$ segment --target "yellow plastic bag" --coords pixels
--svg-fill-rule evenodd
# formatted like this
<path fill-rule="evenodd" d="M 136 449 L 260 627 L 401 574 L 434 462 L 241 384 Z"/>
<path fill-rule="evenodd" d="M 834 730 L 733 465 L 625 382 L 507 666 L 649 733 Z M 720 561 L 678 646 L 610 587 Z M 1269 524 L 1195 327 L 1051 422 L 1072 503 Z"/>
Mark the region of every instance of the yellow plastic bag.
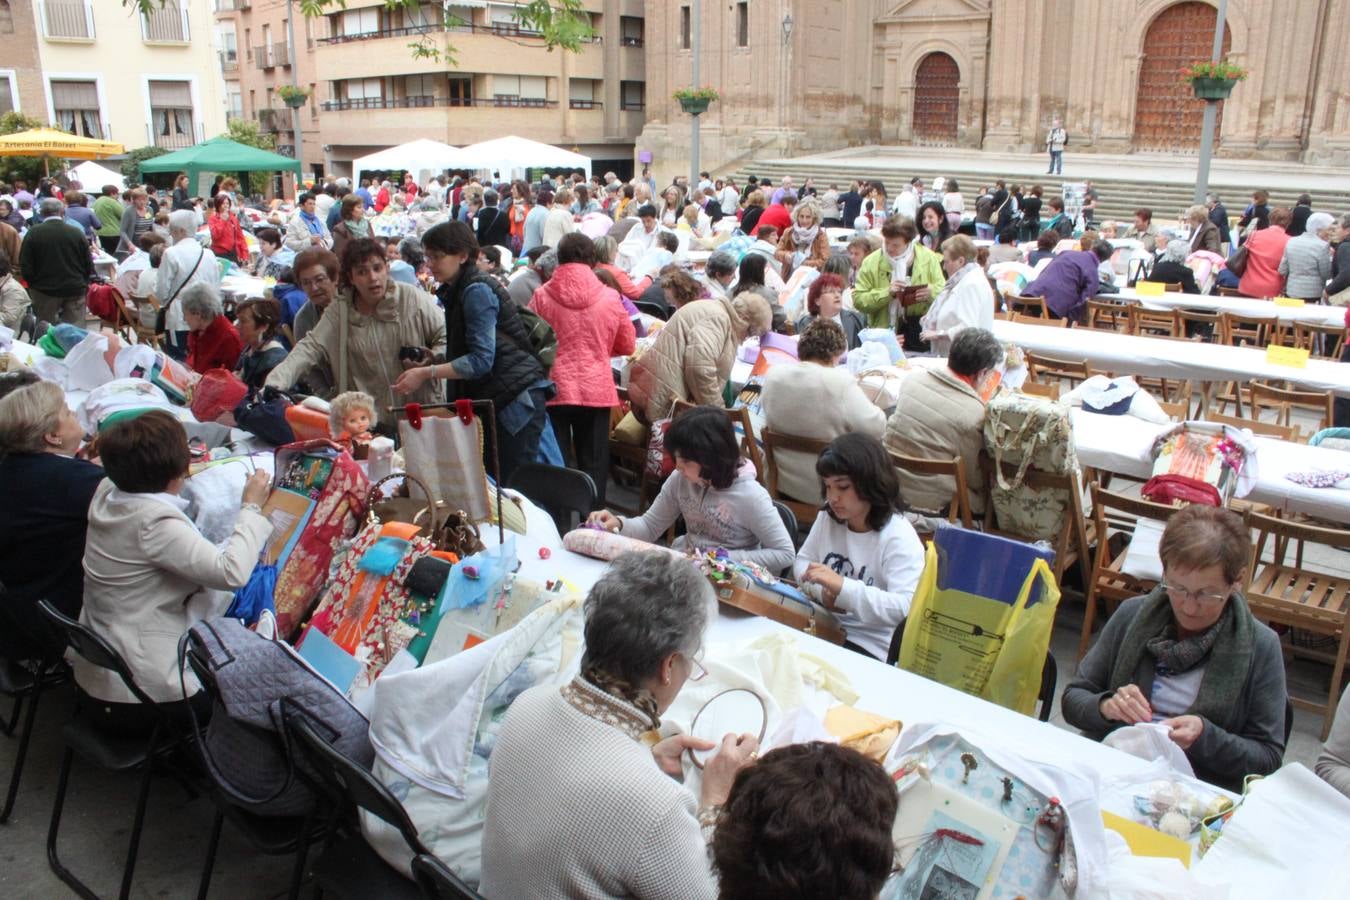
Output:
<path fill-rule="evenodd" d="M 926 563 L 906 621 L 898 662 L 899 667 L 1024 714 L 1033 714 L 1060 593 L 1045 553 L 1029 545 L 977 532 L 942 529 L 927 549 Z"/>

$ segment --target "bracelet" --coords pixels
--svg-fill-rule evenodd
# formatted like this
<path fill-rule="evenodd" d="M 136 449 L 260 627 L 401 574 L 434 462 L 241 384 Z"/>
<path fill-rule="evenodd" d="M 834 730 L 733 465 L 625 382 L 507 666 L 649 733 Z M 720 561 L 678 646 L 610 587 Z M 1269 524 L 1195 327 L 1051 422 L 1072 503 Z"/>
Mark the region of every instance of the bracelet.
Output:
<path fill-rule="evenodd" d="M 251 511 L 255 513 L 262 514 L 262 510 L 259 504 L 251 502 L 241 504 L 241 511 Z"/>
<path fill-rule="evenodd" d="M 697 811 L 697 820 L 701 826 L 706 827 L 715 826 L 722 809 L 721 805 L 714 805 L 702 807 Z"/>

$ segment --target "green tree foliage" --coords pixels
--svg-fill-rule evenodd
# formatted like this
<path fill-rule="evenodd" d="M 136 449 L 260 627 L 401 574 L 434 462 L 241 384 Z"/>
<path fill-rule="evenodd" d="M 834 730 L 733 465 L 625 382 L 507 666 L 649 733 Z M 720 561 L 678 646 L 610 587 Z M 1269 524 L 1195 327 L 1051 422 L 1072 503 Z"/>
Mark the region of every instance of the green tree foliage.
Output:
<path fill-rule="evenodd" d="M 227 131 L 223 136 L 238 143 L 269 151 L 276 151 L 276 138 L 275 134 L 261 132 L 259 123 L 253 120 L 239 119 L 231 119 L 228 123 Z M 267 194 L 273 173 L 265 172 L 252 172 L 249 178 L 249 194 Z"/>
<path fill-rule="evenodd" d="M 32 189 L 44 171 L 44 157 L 7 156 L 0 158 L 0 180 L 8 182 L 18 179 L 24 179 Z M 0 116 L 0 135 L 12 134 L 43 126 L 47 123 L 16 111 L 9 111 Z"/>
<path fill-rule="evenodd" d="M 140 170 L 140 166 L 142 162 L 164 155 L 170 151 L 163 148 L 154 146 L 144 146 L 128 151 L 126 159 L 122 161 L 120 168 L 121 173 L 128 184 L 142 184 L 147 180 Z"/>

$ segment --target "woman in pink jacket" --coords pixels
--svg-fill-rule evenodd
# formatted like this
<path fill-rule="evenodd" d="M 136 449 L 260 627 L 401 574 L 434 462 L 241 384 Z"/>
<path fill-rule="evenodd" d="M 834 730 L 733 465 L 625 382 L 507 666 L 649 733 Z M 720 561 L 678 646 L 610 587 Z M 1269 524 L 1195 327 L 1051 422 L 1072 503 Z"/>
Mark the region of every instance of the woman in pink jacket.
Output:
<path fill-rule="evenodd" d="M 1269 214 L 1270 227 L 1253 232 L 1244 245 L 1248 252 L 1246 269 L 1239 282 L 1239 290 L 1246 296 L 1264 298 L 1280 296 L 1284 292 L 1285 278 L 1279 272 L 1279 265 L 1290 237 L 1285 229 L 1293 217 L 1288 208 L 1277 208 Z"/>
<path fill-rule="evenodd" d="M 571 447 L 576 467 L 590 475 L 596 484 L 599 504 L 603 507 L 609 460 L 608 444 L 610 411 L 618 402 L 610 361 L 613 356 L 631 354 L 635 348 L 635 330 L 617 292 L 601 283 L 593 272 L 596 261 L 595 244 L 580 232 L 565 235 L 556 246 L 559 264 L 552 277 L 534 293 L 530 307 L 551 325 L 559 342 L 551 377 L 558 389 L 555 398 L 549 401 L 548 410 L 557 438 L 566 455 Z"/>

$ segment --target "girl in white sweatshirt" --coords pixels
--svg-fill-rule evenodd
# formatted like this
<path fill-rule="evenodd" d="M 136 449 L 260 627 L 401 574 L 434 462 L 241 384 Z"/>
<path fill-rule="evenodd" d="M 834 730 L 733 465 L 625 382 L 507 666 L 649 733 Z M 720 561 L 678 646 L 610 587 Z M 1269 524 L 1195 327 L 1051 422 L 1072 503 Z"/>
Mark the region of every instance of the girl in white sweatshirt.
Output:
<path fill-rule="evenodd" d="M 618 517 L 604 509 L 590 514 L 589 521 L 638 540 L 654 542 L 683 515 L 688 532 L 672 545 L 678 549 L 726 549 L 732 559 L 756 563 L 776 575 L 793 564 L 793 542 L 766 489 L 757 481 L 753 465 L 741 459 L 735 432 L 725 410 L 700 406 L 676 417 L 665 436 L 664 446 L 675 458 L 675 472 L 667 479 L 651 507 L 640 517 Z"/>
<path fill-rule="evenodd" d="M 879 439 L 860 433 L 847 433 L 833 440 L 817 459 L 816 470 L 821 479 L 826 504 L 796 558 L 794 572 L 801 585 L 815 585 L 822 602 L 836 613 L 847 632 L 846 647 L 884 660 L 896 627 L 906 616 L 924 564 L 924 548 L 913 528 L 900 513 L 899 479 Z"/>

